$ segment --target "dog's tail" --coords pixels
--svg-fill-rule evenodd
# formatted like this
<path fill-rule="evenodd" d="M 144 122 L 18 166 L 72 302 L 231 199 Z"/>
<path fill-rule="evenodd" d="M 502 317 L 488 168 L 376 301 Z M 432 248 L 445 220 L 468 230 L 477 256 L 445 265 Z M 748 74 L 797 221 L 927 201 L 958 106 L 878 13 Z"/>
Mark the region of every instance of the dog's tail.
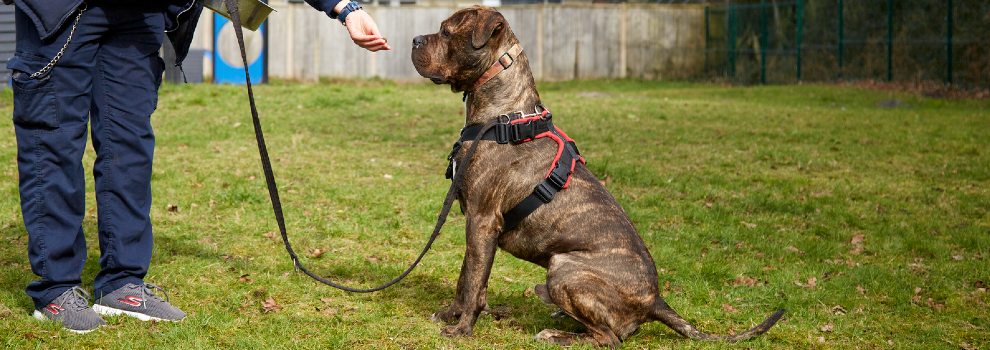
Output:
<path fill-rule="evenodd" d="M 657 302 L 653 312 L 655 319 L 660 321 L 681 335 L 688 338 L 698 340 L 735 342 L 746 340 L 766 332 L 779 321 L 785 312 L 785 310 L 781 309 L 777 311 L 758 325 L 748 330 L 734 335 L 724 336 L 706 334 L 700 331 L 684 319 L 665 302 L 662 299 Z"/>

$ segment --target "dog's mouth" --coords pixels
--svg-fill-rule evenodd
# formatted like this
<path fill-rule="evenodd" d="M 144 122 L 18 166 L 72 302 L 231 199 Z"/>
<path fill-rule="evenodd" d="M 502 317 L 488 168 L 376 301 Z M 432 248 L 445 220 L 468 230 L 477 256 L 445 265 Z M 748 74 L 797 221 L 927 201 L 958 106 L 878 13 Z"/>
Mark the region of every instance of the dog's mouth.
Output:
<path fill-rule="evenodd" d="M 439 85 L 444 84 L 447 82 L 441 78 L 433 77 L 428 78 L 435 84 Z"/>

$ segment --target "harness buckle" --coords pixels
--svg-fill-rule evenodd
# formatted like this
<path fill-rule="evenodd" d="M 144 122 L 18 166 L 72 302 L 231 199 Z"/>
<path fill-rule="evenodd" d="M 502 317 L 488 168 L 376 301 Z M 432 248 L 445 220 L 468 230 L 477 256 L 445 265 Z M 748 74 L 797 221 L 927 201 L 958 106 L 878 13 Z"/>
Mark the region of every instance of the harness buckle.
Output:
<path fill-rule="evenodd" d="M 552 171 L 548 177 L 547 176 L 547 181 L 551 183 L 555 188 L 559 190 L 564 188 L 564 186 L 566 183 L 567 179 L 565 178 L 561 178 L 556 171 Z M 558 169 L 553 169 L 556 170 Z"/>
<path fill-rule="evenodd" d="M 534 137 L 534 130 L 532 122 L 525 122 L 527 123 L 512 124 L 511 132 L 510 134 L 512 142 L 519 142 L 526 139 Z"/>
<path fill-rule="evenodd" d="M 499 144 L 506 144 L 510 142 L 510 134 L 512 125 L 507 123 L 503 124 L 497 124 L 493 127 L 495 136 L 495 141 Z"/>
<path fill-rule="evenodd" d="M 534 189 L 533 194 L 544 203 L 550 203 L 554 196 L 557 191 L 549 187 L 546 181 L 544 181 L 537 185 Z"/>
<path fill-rule="evenodd" d="M 508 69 L 514 62 L 514 60 L 511 55 L 507 52 L 501 56 L 499 57 L 498 62 L 502 67 L 504 71 L 504 69 Z"/>

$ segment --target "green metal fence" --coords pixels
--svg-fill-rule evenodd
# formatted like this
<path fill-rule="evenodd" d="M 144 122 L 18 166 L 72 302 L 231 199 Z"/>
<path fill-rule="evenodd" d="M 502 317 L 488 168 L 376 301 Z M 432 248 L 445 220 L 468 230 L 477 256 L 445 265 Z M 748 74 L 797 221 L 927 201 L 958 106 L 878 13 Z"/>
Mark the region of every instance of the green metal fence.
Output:
<path fill-rule="evenodd" d="M 990 0 L 750 0 L 707 6 L 705 12 L 705 71 L 707 75 L 740 83 L 790 83 L 798 81 L 822 81 L 870 79 L 892 81 L 939 81 L 963 87 L 990 88 Z"/>

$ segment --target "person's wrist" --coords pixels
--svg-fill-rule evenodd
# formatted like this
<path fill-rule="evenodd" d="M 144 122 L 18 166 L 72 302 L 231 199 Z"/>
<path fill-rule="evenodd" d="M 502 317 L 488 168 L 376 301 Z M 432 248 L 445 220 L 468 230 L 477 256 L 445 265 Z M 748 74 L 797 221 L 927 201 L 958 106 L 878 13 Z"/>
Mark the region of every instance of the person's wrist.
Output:
<path fill-rule="evenodd" d="M 335 7 L 336 17 L 342 24 L 346 26 L 346 19 L 350 13 L 363 9 L 359 3 L 352 1 L 347 1 L 346 4 L 343 0 Z M 341 3 L 345 4 L 341 7 Z M 340 8 L 338 11 L 338 6 Z"/>
<path fill-rule="evenodd" d="M 333 16 L 336 20 L 336 17 L 350 1 L 346 0 L 341 0 L 336 4 L 332 10 Z"/>

